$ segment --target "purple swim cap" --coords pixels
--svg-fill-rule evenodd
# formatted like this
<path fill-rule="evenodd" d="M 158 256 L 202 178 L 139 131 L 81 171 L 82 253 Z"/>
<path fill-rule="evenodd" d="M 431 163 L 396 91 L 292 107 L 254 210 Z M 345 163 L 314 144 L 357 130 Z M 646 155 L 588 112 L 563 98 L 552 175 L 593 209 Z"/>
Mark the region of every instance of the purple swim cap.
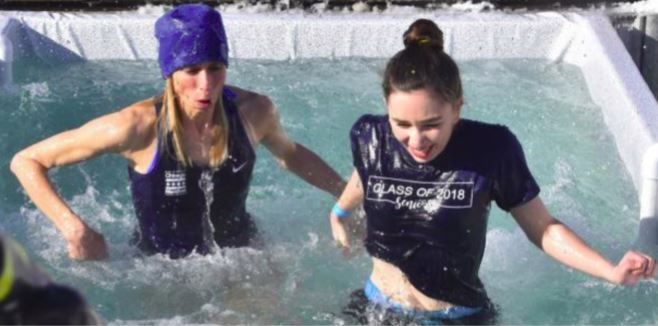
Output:
<path fill-rule="evenodd" d="M 178 6 L 166 13 L 155 22 L 155 35 L 159 42 L 158 58 L 161 71 L 164 78 L 168 77 L 176 70 L 186 66 L 193 65 L 209 61 L 221 62 L 228 67 L 228 43 L 221 17 L 217 11 L 207 5 L 199 4 L 188 4 Z"/>

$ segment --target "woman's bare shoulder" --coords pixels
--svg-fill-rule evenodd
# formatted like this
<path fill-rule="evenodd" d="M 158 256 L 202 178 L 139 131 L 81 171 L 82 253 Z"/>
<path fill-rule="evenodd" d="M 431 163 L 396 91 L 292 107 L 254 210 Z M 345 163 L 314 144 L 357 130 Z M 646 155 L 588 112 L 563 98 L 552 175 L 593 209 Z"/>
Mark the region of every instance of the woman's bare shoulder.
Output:
<path fill-rule="evenodd" d="M 129 151 L 133 149 L 143 147 L 145 143 L 150 141 L 155 134 L 155 127 L 157 123 L 157 115 L 154 108 L 156 100 L 152 98 L 137 102 L 126 107 L 91 121 L 83 128 L 104 130 L 105 137 L 107 140 L 108 144 L 117 144 L 121 151 Z"/>
<path fill-rule="evenodd" d="M 235 101 L 237 106 L 242 113 L 247 113 L 261 115 L 269 115 L 273 113 L 276 109 L 273 102 L 268 96 L 261 94 L 248 90 L 243 89 L 233 86 L 229 86 L 232 91 L 237 95 Z"/>
<path fill-rule="evenodd" d="M 159 100 L 156 98 L 152 98 L 134 103 L 108 116 L 109 120 L 112 120 L 112 123 L 118 126 L 122 126 L 128 132 L 136 136 L 152 133 L 155 128 L 157 121 L 157 115 L 155 109 L 155 105 Z"/>
<path fill-rule="evenodd" d="M 140 124 L 150 124 L 156 122 L 157 116 L 155 109 L 155 105 L 160 101 L 156 98 L 150 98 L 132 104 L 118 111 L 119 115 L 124 119 L 130 120 L 130 122 Z"/>
<path fill-rule="evenodd" d="M 276 107 L 272 101 L 268 96 L 251 91 L 232 86 L 228 86 L 236 95 L 235 103 L 242 117 L 250 124 L 257 129 L 265 128 L 270 125 L 273 119 L 277 119 L 277 112 Z"/>

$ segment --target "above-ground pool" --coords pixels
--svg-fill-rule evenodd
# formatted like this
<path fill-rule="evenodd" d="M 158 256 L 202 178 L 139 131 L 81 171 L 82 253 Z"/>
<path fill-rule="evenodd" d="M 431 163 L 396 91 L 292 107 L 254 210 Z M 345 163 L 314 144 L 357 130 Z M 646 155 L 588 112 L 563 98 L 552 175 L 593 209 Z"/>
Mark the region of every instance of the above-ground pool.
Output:
<path fill-rule="evenodd" d="M 8 168 L 9 160 L 17 150 L 53 133 L 72 128 L 92 118 L 160 92 L 163 83 L 156 62 L 143 44 L 156 46 L 139 27 L 149 30 L 155 16 L 144 15 L 131 20 L 120 14 L 104 16 L 66 15 L 51 17 L 15 13 L 3 29 L 11 47 L 11 79 L 0 99 L 5 118 L 0 121 L 0 208 L 2 230 L 19 240 L 54 279 L 80 289 L 103 320 L 111 324 L 213 323 L 268 324 L 339 324 L 352 322 L 341 313 L 351 292 L 363 286 L 371 265 L 364 251 L 347 261 L 333 245 L 326 216 L 334 200 L 278 168 L 265 149 L 259 149 L 248 206 L 263 233 L 267 249 L 226 249 L 210 256 L 194 256 L 174 261 L 161 256 L 143 258 L 129 242 L 136 223 L 127 182 L 126 162 L 108 155 L 76 166 L 56 169 L 50 173 L 63 197 L 90 224 L 105 235 L 110 246 L 110 260 L 99 262 L 74 262 L 67 258 L 65 243 L 50 222 L 26 199 Z M 461 68 L 466 100 L 463 117 L 507 125 L 518 136 L 550 210 L 608 258 L 617 261 L 635 240 L 638 222 L 638 156 L 655 140 L 655 119 L 640 109 L 656 110 L 656 103 L 645 96 L 646 86 L 638 82 L 628 58 L 616 52 L 603 18 L 550 14 L 540 15 L 477 15 L 433 17 L 446 31 L 446 48 L 454 54 Z M 270 95 L 279 107 L 282 123 L 292 137 L 315 151 L 345 177 L 351 173 L 351 157 L 347 134 L 352 123 L 363 113 L 384 113 L 379 80 L 387 57 L 401 47 L 400 34 L 415 17 L 317 18 L 270 19 L 225 15 L 234 56 L 229 73 L 230 83 Z M 493 301 L 499 306 L 501 324 L 655 324 L 658 320 L 658 284 L 652 279 L 632 288 L 617 287 L 561 266 L 533 247 L 511 217 L 497 208 L 492 210 L 481 276 Z M 107 37 L 125 39 L 102 58 L 88 30 L 109 29 L 113 18 L 118 20 L 116 32 Z M 279 29 L 279 39 L 264 37 L 273 29 Z M 389 20 L 388 32 L 382 32 L 379 20 Z M 244 40 L 263 36 L 264 42 Z"/>

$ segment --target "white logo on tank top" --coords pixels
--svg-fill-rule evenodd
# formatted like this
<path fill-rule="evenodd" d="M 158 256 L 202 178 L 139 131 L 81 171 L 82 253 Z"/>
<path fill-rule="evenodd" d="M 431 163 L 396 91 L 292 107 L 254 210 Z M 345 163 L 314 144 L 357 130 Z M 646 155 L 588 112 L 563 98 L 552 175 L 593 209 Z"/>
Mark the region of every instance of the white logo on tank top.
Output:
<path fill-rule="evenodd" d="M 235 173 L 239 172 L 240 170 L 246 166 L 247 162 L 245 162 L 240 165 L 236 167 L 237 166 L 233 166 L 232 168 L 232 172 Z"/>
<path fill-rule="evenodd" d="M 165 196 L 180 196 L 186 194 L 186 185 L 185 170 L 165 170 Z"/>

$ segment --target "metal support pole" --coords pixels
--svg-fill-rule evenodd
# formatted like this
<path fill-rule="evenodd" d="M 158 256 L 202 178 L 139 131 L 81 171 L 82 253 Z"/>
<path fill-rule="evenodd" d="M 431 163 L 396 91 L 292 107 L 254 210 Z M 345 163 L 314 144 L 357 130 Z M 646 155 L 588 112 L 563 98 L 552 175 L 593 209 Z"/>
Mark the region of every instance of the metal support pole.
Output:
<path fill-rule="evenodd" d="M 645 31 L 642 49 L 641 71 L 644 78 L 656 98 L 658 98 L 658 15 L 651 15 L 646 16 Z"/>

